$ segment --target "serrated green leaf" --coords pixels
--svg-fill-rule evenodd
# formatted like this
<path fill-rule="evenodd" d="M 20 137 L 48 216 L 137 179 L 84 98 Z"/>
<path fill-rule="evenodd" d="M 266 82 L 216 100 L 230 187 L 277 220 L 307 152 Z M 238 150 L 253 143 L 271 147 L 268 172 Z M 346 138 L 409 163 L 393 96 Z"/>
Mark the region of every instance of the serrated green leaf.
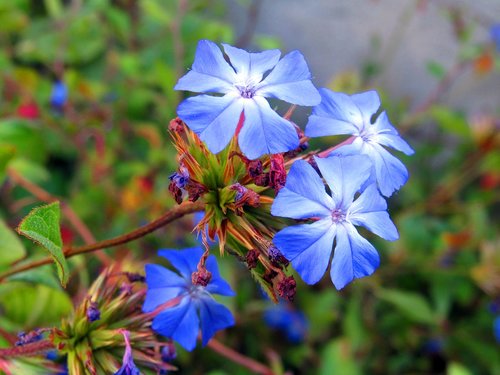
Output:
<path fill-rule="evenodd" d="M 433 324 L 437 323 L 436 315 L 432 310 L 427 301 L 420 294 L 393 289 L 380 289 L 377 293 L 378 298 L 392 304 L 399 309 L 401 313 L 414 322 L 426 324 Z"/>
<path fill-rule="evenodd" d="M 67 283 L 69 275 L 68 265 L 62 250 L 62 240 L 60 230 L 60 206 L 58 201 L 50 204 L 33 209 L 23 220 L 17 229 L 19 233 L 38 243 L 48 250 L 55 262 L 57 269 L 59 278 L 62 286 L 65 287 Z"/>
<path fill-rule="evenodd" d="M 1 269 L 22 258 L 27 253 L 22 243 L 17 235 L 0 219 L 0 269 Z"/>

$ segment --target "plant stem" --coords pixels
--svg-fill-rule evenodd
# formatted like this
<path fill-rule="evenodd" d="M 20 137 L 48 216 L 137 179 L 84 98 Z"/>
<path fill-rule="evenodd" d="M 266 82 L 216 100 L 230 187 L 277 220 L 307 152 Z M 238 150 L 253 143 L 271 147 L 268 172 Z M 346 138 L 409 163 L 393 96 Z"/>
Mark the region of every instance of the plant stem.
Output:
<path fill-rule="evenodd" d="M 9 169 L 8 174 L 12 181 L 26 190 L 39 200 L 48 203 L 59 201 L 61 206 L 61 209 L 67 219 L 87 245 L 97 242 L 95 238 L 89 229 L 72 208 L 65 201 L 51 194 L 39 186 L 26 179 L 13 169 Z M 111 259 L 105 254 L 100 254 L 99 257 L 103 264 L 109 264 Z"/>
<path fill-rule="evenodd" d="M 8 348 L 0 348 L 0 358 L 7 358 L 23 356 L 24 357 L 37 355 L 55 348 L 52 342 L 48 340 L 43 340 L 32 343 Z"/>
<path fill-rule="evenodd" d="M 154 221 L 130 232 L 111 239 L 105 240 L 88 245 L 76 247 L 68 247 L 64 249 L 64 254 L 66 258 L 106 248 L 115 247 L 133 241 L 153 232 L 175 220 L 187 214 L 203 210 L 205 204 L 202 200 L 197 202 L 186 202 L 171 209 L 162 216 Z M 53 258 L 47 257 L 41 259 L 18 265 L 5 272 L 0 274 L 0 282 L 9 276 L 34 268 L 51 263 Z"/>
<path fill-rule="evenodd" d="M 261 363 L 251 358 L 247 357 L 224 345 L 215 339 L 211 339 L 208 343 L 207 346 L 215 352 L 244 367 L 256 374 L 269 375 L 274 375 L 272 369 Z"/>

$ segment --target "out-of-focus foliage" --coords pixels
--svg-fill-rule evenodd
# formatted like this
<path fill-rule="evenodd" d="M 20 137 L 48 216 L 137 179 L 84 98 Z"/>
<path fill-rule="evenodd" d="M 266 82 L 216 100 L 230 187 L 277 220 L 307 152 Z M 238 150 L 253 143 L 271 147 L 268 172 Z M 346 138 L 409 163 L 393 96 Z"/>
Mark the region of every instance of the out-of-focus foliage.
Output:
<path fill-rule="evenodd" d="M 216 0 L 79 0 L 12 0 L 0 2 L 0 272 L 28 257 L 44 257 L 47 251 L 16 235 L 13 229 L 40 201 L 18 184 L 15 175 L 36 184 L 71 206 L 97 239 L 114 237 L 157 217 L 176 203 L 168 193 L 168 175 L 178 168 L 166 128 L 181 97 L 172 87 L 191 63 L 199 38 L 234 43 L 237 36 L 224 18 L 224 3 Z M 303 312 L 309 323 L 303 340 L 288 342 L 284 333 L 266 325 L 263 317 L 271 302 L 265 301 L 251 276 L 232 259 L 221 259 L 222 272 L 237 293 L 231 305 L 238 325 L 219 336 L 227 345 L 248 356 L 270 364 L 278 375 L 286 370 L 299 374 L 500 374 L 500 344 L 494 339 L 493 322 L 500 313 L 500 240 L 499 235 L 500 159 L 500 113 L 468 114 L 440 103 L 439 98 L 416 110 L 416 105 L 384 94 L 384 87 L 378 87 L 393 124 L 403 133 L 417 152 L 413 157 L 401 157 L 410 170 L 410 181 L 391 203 L 389 211 L 400 232 L 400 241 L 388 244 L 366 234 L 381 252 L 381 269 L 337 293 L 328 278 L 311 288 L 299 282 L 297 296 L 292 309 Z M 187 217 L 137 243 L 87 256 L 68 259 L 71 279 L 66 290 L 60 288 L 52 265 L 13 276 L 0 285 L 0 345 L 13 344 L 17 331 L 56 326 L 78 305 L 100 269 L 100 263 L 122 259 L 130 248 L 139 264 L 153 261 L 158 247 L 186 247 L 196 243 L 190 233 L 195 221 Z M 456 35 L 461 47 L 457 65 L 478 75 L 499 74 L 500 55 L 492 42 L 472 40 L 468 27 Z M 185 374 L 249 374 L 245 371 L 208 349 L 197 349 L 191 354 L 180 349 L 174 364 Z M 373 87 L 378 73 L 385 68 L 376 61 L 368 61 L 363 72 L 332 72 L 331 89 L 352 93 Z M 64 245 L 81 244 L 87 241 L 62 213 L 61 233 Z M 429 61 L 427 68 L 438 86 L 450 73 L 436 61 Z M 276 47 L 275 39 L 258 37 L 256 49 Z M 19 373 L 28 374 L 33 363 L 19 361 Z M 476 24 L 464 13 L 461 18 L 471 27 Z M 67 91 L 56 91 L 55 85 L 62 82 Z M 139 266 L 130 266 L 131 271 L 141 271 Z"/>

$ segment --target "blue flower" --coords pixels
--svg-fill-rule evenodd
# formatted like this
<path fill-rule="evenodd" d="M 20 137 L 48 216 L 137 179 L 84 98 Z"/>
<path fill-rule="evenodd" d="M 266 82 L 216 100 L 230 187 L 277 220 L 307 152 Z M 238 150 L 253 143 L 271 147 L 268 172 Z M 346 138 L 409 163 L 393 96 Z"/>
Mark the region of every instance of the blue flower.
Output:
<path fill-rule="evenodd" d="M 342 93 L 337 93 L 327 89 L 320 89 L 322 100 L 321 104 L 315 107 L 306 127 L 305 134 L 310 137 L 351 134 L 354 138 L 353 142 L 336 150 L 335 154 L 351 155 L 356 154 L 363 154 L 369 156 L 374 166 L 374 175 L 381 193 L 388 197 L 408 181 L 408 171 L 401 161 L 389 153 L 383 146 L 391 147 L 408 155 L 414 154 L 413 149 L 400 137 L 396 129 L 391 125 L 385 112 L 381 113 L 373 123 L 371 119 L 377 112 L 380 106 L 380 99 L 375 90 L 349 96 Z"/>
<path fill-rule="evenodd" d="M 50 101 L 52 106 L 58 109 L 60 109 L 63 107 L 67 100 L 68 94 L 67 86 L 62 81 L 58 81 L 53 84 L 52 88 L 51 97 Z"/>
<path fill-rule="evenodd" d="M 498 52 L 500 52 L 500 23 L 495 23 L 497 24 L 492 25 L 490 29 L 490 32 L 491 38 L 495 45 Z"/>
<path fill-rule="evenodd" d="M 271 208 L 272 215 L 300 219 L 316 219 L 312 224 L 302 224 L 285 228 L 275 235 L 273 242 L 294 267 L 306 283 L 313 284 L 319 281 L 324 274 L 330 260 L 334 238 L 336 242 L 330 274 L 333 283 L 337 289 L 341 289 L 354 279 L 372 274 L 379 264 L 379 256 L 375 248 L 365 239 L 359 235 L 354 225 L 362 226 L 386 240 L 397 240 L 398 233 L 388 214 L 386 201 L 379 193 L 374 183 L 370 185 L 354 200 L 355 195 L 369 177 L 372 166 L 369 159 L 361 154 L 353 156 L 334 156 L 327 158 L 315 158 L 318 167 L 331 191 L 331 196 L 327 194 L 321 178 L 306 161 L 300 160 L 293 164 L 288 175 L 286 185 L 278 194 Z"/>
<path fill-rule="evenodd" d="M 493 331 L 495 339 L 498 342 L 496 343 L 500 343 L 500 316 L 497 316 L 494 321 L 493 326 Z"/>
<path fill-rule="evenodd" d="M 264 319 L 267 325 L 280 330 L 285 333 L 288 340 L 293 343 L 297 344 L 303 342 L 307 334 L 309 322 L 302 312 L 294 309 L 291 305 L 282 302 L 277 305 L 273 305 L 265 310 L 264 315 Z"/>
<path fill-rule="evenodd" d="M 255 159 L 265 154 L 282 153 L 296 148 L 300 145 L 297 133 L 292 124 L 272 110 L 266 98 L 276 98 L 293 104 L 309 106 L 319 104 L 321 97 L 311 82 L 311 76 L 303 55 L 297 51 L 290 52 L 280 60 L 280 50 L 270 50 L 258 53 L 250 53 L 223 43 L 227 61 L 217 45 L 209 40 L 200 40 L 198 45 L 192 69 L 178 81 L 174 89 L 203 93 L 217 93 L 223 96 L 200 95 L 186 99 L 178 107 L 178 115 L 207 145 L 211 152 L 217 153 L 224 149 L 236 132 L 240 149 L 249 159 Z"/>
<path fill-rule="evenodd" d="M 125 342 L 125 352 L 123 358 L 123 362 L 121 368 L 113 375 L 140 375 L 140 371 L 135 364 L 133 360 L 132 352 L 130 343 L 129 338 L 129 332 L 124 329 L 121 333 L 123 334 Z"/>
<path fill-rule="evenodd" d="M 166 303 L 179 297 L 179 302 L 174 306 L 166 307 L 153 319 L 152 326 L 153 330 L 160 334 L 173 339 L 186 349 L 190 351 L 195 348 L 198 332 L 201 324 L 202 338 L 202 344 L 206 345 L 218 330 L 234 325 L 234 318 L 228 309 L 214 300 L 210 293 L 230 296 L 235 295 L 228 283 L 222 279 L 219 273 L 215 257 L 211 254 L 206 261 L 206 268 L 211 274 L 211 278 L 206 286 L 192 284 L 192 274 L 197 271 L 197 265 L 204 251 L 197 247 L 180 251 L 172 250 L 160 250 L 158 254 L 169 260 L 172 265 L 179 271 L 179 275 L 159 265 L 149 264 L 145 266 L 148 289 L 143 307 L 143 312 L 151 312 Z"/>

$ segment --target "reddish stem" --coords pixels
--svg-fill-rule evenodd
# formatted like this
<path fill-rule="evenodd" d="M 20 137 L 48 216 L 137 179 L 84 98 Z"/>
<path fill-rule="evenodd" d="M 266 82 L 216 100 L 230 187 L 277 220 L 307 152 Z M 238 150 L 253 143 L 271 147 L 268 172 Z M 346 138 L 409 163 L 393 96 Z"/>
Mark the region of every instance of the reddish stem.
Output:
<path fill-rule="evenodd" d="M 48 340 L 43 340 L 32 343 L 8 348 L 0 348 L 0 358 L 4 358 L 25 356 L 34 356 L 55 348 L 52 342 Z"/>
<path fill-rule="evenodd" d="M 227 358 L 233 362 L 238 364 L 248 369 L 256 374 L 269 375 L 274 375 L 272 369 L 261 363 L 243 355 L 228 347 L 224 345 L 215 339 L 211 339 L 206 346 L 219 354 Z"/>

